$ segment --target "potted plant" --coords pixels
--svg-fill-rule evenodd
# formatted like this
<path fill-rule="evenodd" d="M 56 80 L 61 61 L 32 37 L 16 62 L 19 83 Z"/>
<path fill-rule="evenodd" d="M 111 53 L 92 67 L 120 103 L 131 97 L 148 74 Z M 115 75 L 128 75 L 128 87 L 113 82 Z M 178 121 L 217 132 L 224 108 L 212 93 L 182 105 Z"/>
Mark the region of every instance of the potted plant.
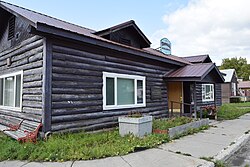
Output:
<path fill-rule="evenodd" d="M 205 106 L 203 109 L 203 112 L 207 113 L 207 118 L 212 119 L 217 119 L 217 110 L 216 106 L 211 106 L 213 105 L 209 106 Z"/>
<path fill-rule="evenodd" d="M 127 116 L 123 116 L 118 118 L 119 126 L 119 134 L 122 136 L 129 134 L 132 134 L 138 137 L 142 137 L 144 136 L 152 133 L 152 120 L 153 120 L 152 116 L 147 115 L 143 115 L 139 113 L 132 113 Z"/>

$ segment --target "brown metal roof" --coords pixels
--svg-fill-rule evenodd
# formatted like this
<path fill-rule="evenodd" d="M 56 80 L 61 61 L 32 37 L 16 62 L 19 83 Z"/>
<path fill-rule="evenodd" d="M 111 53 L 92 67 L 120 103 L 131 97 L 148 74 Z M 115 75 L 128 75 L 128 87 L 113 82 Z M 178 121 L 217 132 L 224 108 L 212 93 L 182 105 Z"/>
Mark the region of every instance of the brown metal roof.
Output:
<path fill-rule="evenodd" d="M 33 26 L 36 26 L 37 22 L 42 23 L 59 28 L 70 31 L 75 32 L 81 34 L 89 34 L 94 32 L 96 31 L 83 27 L 57 19 L 40 13 L 27 9 L 21 7 L 8 3 L 1 1 L 0 2 L 1 6 L 3 6 L 7 11 L 16 13 L 22 16 L 27 19 L 32 23 L 33 23 Z"/>
<path fill-rule="evenodd" d="M 149 48 L 143 48 L 143 50 L 149 53 L 162 57 L 176 61 L 177 61 L 187 64 L 191 64 L 190 62 L 180 57 L 172 55 L 167 55 L 155 49 Z"/>
<path fill-rule="evenodd" d="M 68 31 L 82 35 L 98 40 L 99 40 L 112 44 L 122 46 L 122 47 L 150 54 L 154 56 L 162 57 L 171 61 L 183 64 L 191 64 L 181 58 L 179 58 L 175 57 L 175 58 L 168 56 L 163 56 L 163 55 L 156 52 L 140 49 L 129 46 L 122 44 L 109 40 L 106 39 L 94 34 L 96 31 L 83 27 L 63 21 L 43 14 L 30 10 L 21 7 L 8 3 L 1 1 L 0 2 L 0 7 L 10 12 L 20 16 L 26 19 L 30 22 L 30 24 L 36 28 L 39 23 L 43 24 L 60 29 Z"/>
<path fill-rule="evenodd" d="M 239 88 L 250 88 L 250 81 L 240 81 L 238 85 Z"/>
<path fill-rule="evenodd" d="M 135 23 L 135 21 L 133 20 L 129 20 L 131 21 L 124 22 L 120 24 L 114 26 L 100 31 L 95 32 L 96 35 L 101 36 L 107 35 L 111 33 L 112 32 L 120 30 L 125 28 L 132 27 L 134 28 L 143 40 L 145 46 L 141 46 L 144 47 L 150 47 L 151 42 L 149 40 L 145 35 L 139 28 Z"/>
<path fill-rule="evenodd" d="M 210 63 L 211 61 L 211 59 L 209 57 L 209 55 L 195 55 L 197 56 L 192 56 L 184 57 L 182 58 L 192 63 L 203 63 L 208 57 L 210 59 Z"/>
<path fill-rule="evenodd" d="M 177 80 L 181 80 L 180 79 L 187 81 L 202 81 L 209 73 L 210 72 L 211 72 L 214 68 L 217 73 L 222 83 L 223 81 L 224 83 L 224 79 L 223 77 L 219 71 L 215 64 L 211 63 L 205 63 L 201 64 L 195 64 L 187 65 L 169 73 L 165 74 L 165 76 L 163 76 L 171 81 Z"/>

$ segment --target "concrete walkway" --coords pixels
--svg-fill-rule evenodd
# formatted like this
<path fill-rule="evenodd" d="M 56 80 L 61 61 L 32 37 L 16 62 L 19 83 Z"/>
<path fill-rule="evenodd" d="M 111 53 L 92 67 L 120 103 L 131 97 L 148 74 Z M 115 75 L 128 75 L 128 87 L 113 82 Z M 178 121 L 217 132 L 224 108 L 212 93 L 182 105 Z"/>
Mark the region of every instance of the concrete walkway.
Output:
<path fill-rule="evenodd" d="M 213 157 L 229 146 L 234 145 L 236 140 L 246 134 L 244 133 L 250 130 L 250 114 L 247 114 L 238 119 L 228 121 L 218 122 L 217 121 L 210 123 L 214 126 L 207 130 L 203 133 L 199 133 L 194 135 L 184 137 L 175 141 L 161 145 L 159 148 L 151 149 L 123 156 L 112 157 L 98 160 L 69 162 L 57 163 L 51 163 L 47 162 L 43 163 L 36 162 L 18 161 L 8 161 L 0 162 L 0 167 L 67 167 L 159 167 L 163 166 L 174 167 L 180 167 L 184 166 L 188 167 L 213 166 L 213 163 L 200 159 L 200 157 Z M 186 156 L 182 154 L 188 154 L 192 156 Z M 175 153 L 178 152 L 179 154 Z"/>

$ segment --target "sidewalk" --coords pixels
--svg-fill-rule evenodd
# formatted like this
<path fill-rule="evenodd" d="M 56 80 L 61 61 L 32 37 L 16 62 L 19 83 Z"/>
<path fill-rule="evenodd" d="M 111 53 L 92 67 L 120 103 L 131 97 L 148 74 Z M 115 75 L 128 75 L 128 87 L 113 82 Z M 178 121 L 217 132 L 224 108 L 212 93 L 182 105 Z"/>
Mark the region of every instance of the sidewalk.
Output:
<path fill-rule="evenodd" d="M 0 167 L 67 167 L 143 167 L 159 167 L 163 166 L 174 167 L 180 167 L 184 166 L 188 167 L 205 166 L 213 166 L 213 164 L 204 160 L 201 160 L 200 157 L 212 157 L 216 156 L 219 152 L 230 145 L 234 145 L 234 141 L 239 138 L 243 135 L 250 130 L 250 114 L 246 114 L 238 119 L 227 121 L 220 122 L 216 122 L 216 121 L 211 124 L 214 126 L 207 130 L 203 133 L 199 133 L 194 135 L 187 136 L 169 143 L 163 144 L 159 148 L 151 149 L 131 154 L 124 156 L 112 157 L 98 160 L 86 161 L 67 162 L 59 163 L 51 163 L 47 162 L 43 163 L 20 161 L 8 161 L 0 162 Z M 186 156 L 182 154 L 189 154 L 192 156 Z M 179 152 L 180 154 L 175 153 Z"/>

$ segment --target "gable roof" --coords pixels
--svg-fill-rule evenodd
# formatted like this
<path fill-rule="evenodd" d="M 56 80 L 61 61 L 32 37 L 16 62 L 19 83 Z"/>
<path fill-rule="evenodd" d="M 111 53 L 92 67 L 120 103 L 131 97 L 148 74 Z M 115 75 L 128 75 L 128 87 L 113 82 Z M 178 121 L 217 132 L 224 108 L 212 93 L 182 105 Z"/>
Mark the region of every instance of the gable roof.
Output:
<path fill-rule="evenodd" d="M 192 56 L 182 57 L 182 58 L 192 63 L 211 63 L 212 62 L 209 56 L 210 55 L 194 55 L 196 56 Z"/>
<path fill-rule="evenodd" d="M 184 59 L 183 59 L 180 57 L 172 55 L 167 55 L 158 50 L 150 48 L 143 48 L 143 50 L 150 53 L 158 56 L 163 57 L 176 61 L 182 62 L 186 64 L 191 64 L 191 63 L 187 61 Z"/>
<path fill-rule="evenodd" d="M 219 77 L 218 78 L 220 82 L 224 82 L 224 78 L 223 77 L 214 63 L 204 63 L 202 64 L 195 64 L 187 65 L 169 73 L 165 74 L 165 78 L 166 78 L 170 81 L 176 81 L 180 80 L 187 81 L 198 81 L 202 82 L 203 79 L 213 70 L 215 70 Z"/>
<path fill-rule="evenodd" d="M 141 39 L 144 43 L 143 47 L 145 48 L 146 47 L 150 47 L 151 42 L 148 39 L 135 23 L 134 19 L 129 21 L 125 22 L 114 26 L 100 31 L 95 32 L 94 34 L 99 35 L 97 36 L 102 36 L 107 35 L 113 32 L 118 31 L 122 29 L 128 28 L 131 27 L 136 31 L 139 35 Z"/>
<path fill-rule="evenodd" d="M 84 34 L 84 35 L 92 33 L 96 31 L 83 27 L 58 19 L 42 14 L 28 9 L 11 4 L 6 2 L 0 1 L 0 6 L 4 8 L 6 10 L 11 13 L 15 13 L 20 16 L 26 19 L 35 27 L 37 26 L 37 23 L 43 23 L 52 26 L 62 29 L 66 30 L 80 34 Z"/>
<path fill-rule="evenodd" d="M 43 14 L 34 11 L 21 7 L 8 3 L 1 1 L 0 2 L 0 7 L 9 12 L 17 16 L 19 16 L 27 20 L 30 24 L 32 26 L 38 31 L 40 31 L 43 33 L 50 33 L 54 36 L 55 31 L 60 35 L 67 38 L 76 39 L 80 41 L 83 41 L 87 39 L 92 44 L 107 47 L 107 44 L 109 45 L 108 47 L 114 49 L 137 55 L 148 58 L 181 66 L 188 64 L 187 61 L 183 61 L 180 59 L 172 59 L 168 57 L 164 56 L 166 57 L 159 56 L 159 54 L 155 54 L 147 51 L 129 46 L 106 39 L 94 34 L 96 31 L 83 27 L 63 21 Z M 60 31 L 67 31 L 73 33 L 74 33 L 75 36 Z M 51 30 L 56 30 L 52 32 Z M 99 42 L 95 41 L 98 40 Z"/>
<path fill-rule="evenodd" d="M 239 81 L 238 87 L 241 88 L 249 88 L 250 90 L 250 81 Z"/>
<path fill-rule="evenodd" d="M 236 75 L 236 73 L 235 69 L 226 69 L 224 70 L 220 70 L 221 73 L 226 74 L 224 75 L 223 76 L 225 80 L 225 82 L 231 82 L 233 78 L 235 72 Z"/>

